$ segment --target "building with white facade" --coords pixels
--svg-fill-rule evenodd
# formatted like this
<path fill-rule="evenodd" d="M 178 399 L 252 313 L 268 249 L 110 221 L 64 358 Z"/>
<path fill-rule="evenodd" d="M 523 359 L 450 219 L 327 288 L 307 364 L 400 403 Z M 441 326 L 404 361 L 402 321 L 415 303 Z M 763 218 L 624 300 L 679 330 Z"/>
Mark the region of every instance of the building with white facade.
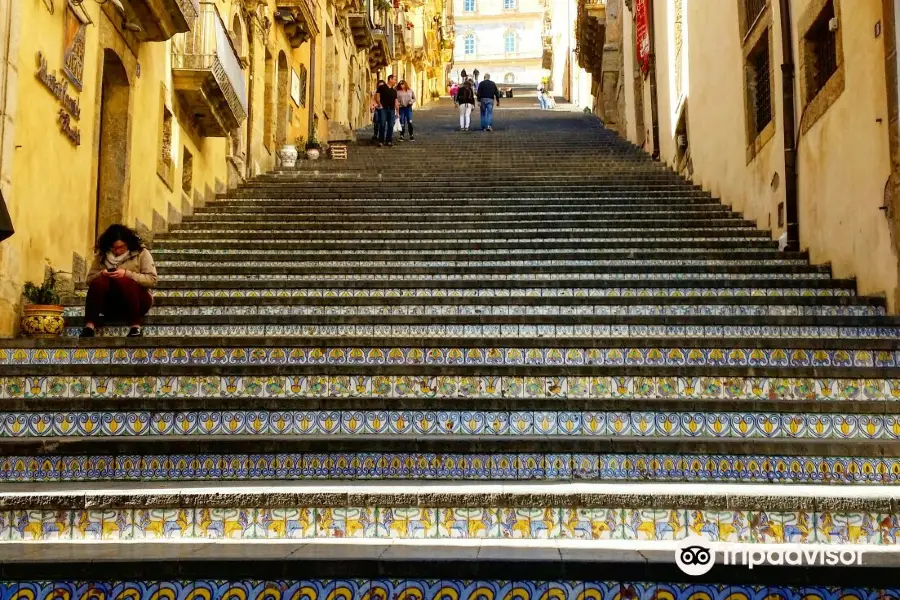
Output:
<path fill-rule="evenodd" d="M 544 74 L 542 67 L 542 34 L 545 0 L 454 0 L 454 7 L 456 40 L 453 69 L 449 77 L 458 82 L 463 69 L 470 75 L 476 68 L 481 76 L 488 73 L 497 84 L 521 84 L 536 85 Z"/>
<path fill-rule="evenodd" d="M 548 0 L 550 19 L 549 44 L 552 50 L 552 64 L 550 82 L 551 93 L 556 97 L 561 97 L 579 108 L 593 110 L 594 104 L 591 74 L 579 66 L 575 50 L 577 45 L 575 28 L 578 9 L 577 0 Z"/>

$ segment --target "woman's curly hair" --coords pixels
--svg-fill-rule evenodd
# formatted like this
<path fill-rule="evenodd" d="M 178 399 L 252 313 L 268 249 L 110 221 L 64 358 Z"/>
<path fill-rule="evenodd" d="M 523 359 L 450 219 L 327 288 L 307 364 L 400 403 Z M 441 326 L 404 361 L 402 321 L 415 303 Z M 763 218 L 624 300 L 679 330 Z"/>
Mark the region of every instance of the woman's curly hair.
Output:
<path fill-rule="evenodd" d="M 95 250 L 98 254 L 103 255 L 110 251 L 115 242 L 120 241 L 125 242 L 130 252 L 137 252 L 145 247 L 140 237 L 135 231 L 124 225 L 118 224 L 113 224 L 106 229 L 99 237 L 95 246 Z"/>

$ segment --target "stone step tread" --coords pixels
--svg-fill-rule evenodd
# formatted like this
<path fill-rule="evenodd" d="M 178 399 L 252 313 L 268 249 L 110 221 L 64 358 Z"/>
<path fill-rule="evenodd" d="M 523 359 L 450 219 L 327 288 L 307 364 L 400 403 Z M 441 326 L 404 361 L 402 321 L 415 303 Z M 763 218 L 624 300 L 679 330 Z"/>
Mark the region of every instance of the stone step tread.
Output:
<path fill-rule="evenodd" d="M 804 259 L 768 258 L 662 258 L 560 259 L 556 258 L 499 260 L 495 259 L 474 260 L 470 258 L 445 260 L 327 260 L 322 257 L 311 260 L 293 260 L 288 257 L 261 259 L 207 257 L 203 260 L 156 260 L 159 275 L 180 274 L 232 275 L 257 273 L 287 276 L 299 274 L 361 274 L 370 275 L 383 273 L 416 274 L 433 277 L 443 274 L 463 275 L 486 274 L 545 274 L 552 271 L 560 274 L 621 274 L 639 271 L 643 274 L 696 273 L 783 274 L 830 274 L 830 267 L 825 265 L 812 265 Z"/>

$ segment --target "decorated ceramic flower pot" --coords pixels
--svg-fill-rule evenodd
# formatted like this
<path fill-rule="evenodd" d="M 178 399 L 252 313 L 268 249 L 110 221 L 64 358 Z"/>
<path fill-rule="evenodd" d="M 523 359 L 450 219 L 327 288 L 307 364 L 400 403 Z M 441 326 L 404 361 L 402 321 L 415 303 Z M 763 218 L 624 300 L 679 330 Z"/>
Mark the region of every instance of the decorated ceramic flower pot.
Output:
<path fill-rule="evenodd" d="M 307 149 L 306 153 L 309 160 L 316 160 L 320 157 L 320 153 L 319 149 L 313 148 L 311 149 Z"/>
<path fill-rule="evenodd" d="M 30 337 L 39 337 L 46 338 L 59 336 L 63 333 L 65 324 L 63 313 L 65 307 L 57 305 L 26 305 L 24 309 L 24 314 L 21 321 L 21 329 L 24 334 Z"/>
<path fill-rule="evenodd" d="M 297 148 L 292 145 L 285 145 L 278 151 L 278 155 L 281 162 L 281 166 L 284 168 L 294 168 L 299 155 Z"/>

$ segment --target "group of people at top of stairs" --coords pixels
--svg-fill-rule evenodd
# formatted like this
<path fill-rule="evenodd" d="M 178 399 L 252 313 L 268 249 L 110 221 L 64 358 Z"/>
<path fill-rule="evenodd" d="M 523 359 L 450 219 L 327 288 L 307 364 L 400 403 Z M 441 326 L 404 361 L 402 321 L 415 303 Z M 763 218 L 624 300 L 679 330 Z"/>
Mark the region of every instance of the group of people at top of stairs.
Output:
<path fill-rule="evenodd" d="M 96 242 L 94 259 L 87 276 L 88 288 L 85 308 L 84 327 L 79 337 L 86 338 L 94 337 L 98 326 L 105 320 L 124 320 L 130 327 L 127 337 L 142 337 L 141 321 L 153 304 L 152 288 L 157 285 L 157 272 L 152 256 L 136 232 L 122 224 L 113 224 L 101 234 Z"/>
<path fill-rule="evenodd" d="M 459 112 L 459 131 L 471 131 L 471 115 L 475 107 L 477 98 L 480 105 L 480 123 L 482 131 L 493 131 L 493 111 L 495 104 L 499 107 L 501 96 L 500 91 L 494 82 L 490 80 L 490 75 L 486 73 L 482 82 L 476 83 L 478 74 L 477 70 L 473 72 L 473 78 L 467 78 L 465 70 L 460 73 L 463 80 L 462 85 L 451 87 L 450 93 Z"/>
<path fill-rule="evenodd" d="M 379 79 L 370 108 L 372 115 L 374 129 L 373 140 L 377 142 L 379 147 L 386 146 L 393 147 L 393 137 L 395 132 L 400 134 L 399 140 L 404 141 L 408 130 L 410 141 L 415 141 L 413 125 L 413 106 L 416 101 L 415 93 L 404 80 L 397 83 L 395 75 L 390 75 L 386 82 Z"/>

